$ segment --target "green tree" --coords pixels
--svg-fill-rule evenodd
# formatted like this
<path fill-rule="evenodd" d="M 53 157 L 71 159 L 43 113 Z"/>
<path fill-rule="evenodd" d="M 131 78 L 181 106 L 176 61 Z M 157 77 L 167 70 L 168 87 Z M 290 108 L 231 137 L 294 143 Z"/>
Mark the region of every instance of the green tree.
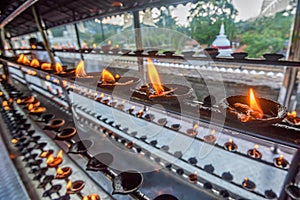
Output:
<path fill-rule="evenodd" d="M 192 38 L 196 40 L 201 44 L 211 44 L 219 32 L 220 26 L 222 22 L 225 24 L 226 33 L 230 40 L 235 39 L 236 32 L 234 20 L 235 20 L 237 15 L 237 11 L 232 4 L 230 0 L 199 0 L 196 4 L 195 8 L 190 9 L 190 14 L 189 18 L 191 21 L 190 25 L 191 29 L 191 34 Z"/>
<path fill-rule="evenodd" d="M 283 50 L 285 43 L 289 38 L 291 27 L 293 20 L 293 15 L 285 11 L 276 14 L 273 16 L 264 17 L 258 18 L 253 21 L 241 22 L 237 24 L 237 29 L 239 30 L 240 40 L 240 44 L 246 46 L 245 51 L 249 53 L 248 57 L 259 57 L 265 53 L 269 52 L 270 53 L 277 53 Z"/>

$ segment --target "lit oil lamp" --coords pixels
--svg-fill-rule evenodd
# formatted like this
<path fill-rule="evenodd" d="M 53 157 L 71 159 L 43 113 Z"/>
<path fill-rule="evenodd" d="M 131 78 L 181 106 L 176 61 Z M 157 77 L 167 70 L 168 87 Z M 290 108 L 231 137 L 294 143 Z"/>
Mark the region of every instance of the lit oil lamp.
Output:
<path fill-rule="evenodd" d="M 231 152 L 235 152 L 238 148 L 238 146 L 234 143 L 232 139 L 230 137 L 229 141 L 224 144 L 224 148 L 229 151 Z"/>
<path fill-rule="evenodd" d="M 52 71 L 53 70 L 52 65 L 51 63 L 42 63 L 41 68 L 43 70 L 48 71 Z"/>
<path fill-rule="evenodd" d="M 216 132 L 214 128 L 213 130 L 212 128 L 211 133 L 210 135 L 205 135 L 203 138 L 205 142 L 210 144 L 214 144 L 216 140 L 215 133 Z"/>
<path fill-rule="evenodd" d="M 129 89 L 134 88 L 140 81 L 140 79 L 135 77 L 122 77 L 118 74 L 113 75 L 109 70 L 105 69 L 103 69 L 101 73 L 101 79 L 98 83 L 98 87 L 102 89 L 108 90 L 110 91 L 115 89 L 119 92 L 124 92 L 122 93 L 129 91 Z"/>
<path fill-rule="evenodd" d="M 40 115 L 46 112 L 46 108 L 44 107 L 34 107 L 30 110 L 29 114 L 34 115 Z"/>
<path fill-rule="evenodd" d="M 91 194 L 86 196 L 85 196 L 81 199 L 84 200 L 100 200 L 100 198 L 98 194 Z"/>
<path fill-rule="evenodd" d="M 56 170 L 56 174 L 55 178 L 58 179 L 67 179 L 72 173 L 72 169 L 69 167 L 65 167 L 61 168 L 59 166 Z"/>
<path fill-rule="evenodd" d="M 132 107 L 128 109 L 128 111 L 131 115 L 135 109 L 135 106 L 132 106 Z"/>
<path fill-rule="evenodd" d="M 198 129 L 198 125 L 196 122 L 193 126 L 193 128 L 187 129 L 186 132 L 188 135 L 195 136 L 198 134 L 197 127 Z"/>
<path fill-rule="evenodd" d="M 52 167 L 56 168 L 62 163 L 63 159 L 63 152 L 61 149 L 55 158 L 53 155 L 54 154 L 49 155 L 46 162 L 48 167 Z"/>
<path fill-rule="evenodd" d="M 254 191 L 256 186 L 255 183 L 250 180 L 248 180 L 250 179 L 246 177 L 242 183 L 243 188 L 244 188 L 250 191 Z"/>
<path fill-rule="evenodd" d="M 142 117 L 144 113 L 143 109 L 141 109 L 141 111 L 140 109 L 136 115 L 137 117 L 142 118 Z"/>
<path fill-rule="evenodd" d="M 297 116 L 297 112 L 295 111 L 290 112 L 292 113 L 288 112 L 286 117 L 285 120 L 285 121 L 291 125 L 298 126 L 300 126 L 300 117 Z"/>
<path fill-rule="evenodd" d="M 197 172 L 193 172 L 195 173 L 189 175 L 188 177 L 190 182 L 192 183 L 196 183 L 198 180 Z"/>
<path fill-rule="evenodd" d="M 150 103 L 160 103 L 170 105 L 178 105 L 180 101 L 191 96 L 191 93 L 192 89 L 186 86 L 175 84 L 166 84 L 164 85 L 162 84 L 157 70 L 151 59 L 152 58 L 147 58 L 148 68 L 148 78 L 150 82 L 150 83 L 147 84 L 142 86 L 138 89 L 135 90 L 132 96 L 137 99 L 146 101 Z"/>
<path fill-rule="evenodd" d="M 39 59 L 38 61 L 35 57 L 31 62 L 30 65 L 32 67 L 36 67 L 34 68 L 40 67 L 40 64 Z"/>
<path fill-rule="evenodd" d="M 247 155 L 251 157 L 256 159 L 260 159 L 262 156 L 262 154 L 257 150 L 259 146 L 257 145 L 255 145 L 253 149 L 248 150 Z"/>
<path fill-rule="evenodd" d="M 54 151 L 51 149 L 50 150 L 44 151 L 41 152 L 39 156 L 41 158 L 47 158 L 51 155 L 52 155 Z"/>
<path fill-rule="evenodd" d="M 219 108 L 226 114 L 226 117 L 242 123 L 246 123 L 249 125 L 255 125 L 268 126 L 275 123 L 281 122 L 286 115 L 286 111 L 284 107 L 276 102 L 267 99 L 261 98 L 256 98 L 254 92 L 250 87 L 248 96 L 235 96 L 229 97 L 225 99 L 219 104 Z"/>
<path fill-rule="evenodd" d="M 66 193 L 69 194 L 77 194 L 81 195 L 80 191 L 81 193 L 81 191 L 85 186 L 85 182 L 81 180 L 78 180 L 73 182 L 70 180 L 69 179 L 66 189 Z"/>
<path fill-rule="evenodd" d="M 30 65 L 30 61 L 27 57 L 26 55 L 22 54 L 20 54 L 17 60 L 17 63 L 20 63 L 26 65 Z"/>
<path fill-rule="evenodd" d="M 273 161 L 274 165 L 278 168 L 287 169 L 289 168 L 289 162 L 285 159 L 284 159 L 283 155 L 280 155 L 280 156 L 274 159 Z"/>
<path fill-rule="evenodd" d="M 85 62 L 82 60 L 80 60 L 75 69 L 76 70 L 72 70 L 67 73 L 67 75 L 73 76 L 72 79 L 77 81 L 91 85 L 96 85 L 99 77 L 96 74 L 92 73 L 86 73 L 85 68 Z M 75 74 L 75 78 L 74 76 Z"/>

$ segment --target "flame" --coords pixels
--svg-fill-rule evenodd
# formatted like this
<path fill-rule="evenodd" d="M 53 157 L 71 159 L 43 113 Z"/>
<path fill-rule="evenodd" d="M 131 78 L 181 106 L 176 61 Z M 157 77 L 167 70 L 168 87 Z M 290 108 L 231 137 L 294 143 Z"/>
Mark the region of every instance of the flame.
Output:
<path fill-rule="evenodd" d="M 114 77 L 107 69 L 103 69 L 101 76 L 101 81 L 105 83 L 113 83 L 115 82 L 115 78 Z"/>
<path fill-rule="evenodd" d="M 3 92 L 1 90 L 0 92 L 0 96 L 3 96 Z"/>
<path fill-rule="evenodd" d="M 233 141 L 231 137 L 229 140 L 229 143 L 233 143 Z"/>
<path fill-rule="evenodd" d="M 4 100 L 6 101 L 3 101 L 2 105 L 3 107 L 8 106 L 8 101 Z"/>
<path fill-rule="evenodd" d="M 118 75 L 117 73 L 115 76 L 115 79 L 119 79 L 120 77 L 119 73 Z"/>
<path fill-rule="evenodd" d="M 85 67 L 83 59 L 82 61 L 81 59 L 77 66 L 75 72 L 76 77 L 86 77 L 87 75 L 85 71 Z"/>
<path fill-rule="evenodd" d="M 34 44 L 32 44 L 31 47 L 32 49 L 36 49 L 38 47 Z"/>
<path fill-rule="evenodd" d="M 87 196 L 85 196 L 81 199 L 84 200 L 89 200 L 89 197 Z"/>
<path fill-rule="evenodd" d="M 163 88 L 157 71 L 151 59 L 152 58 L 147 58 L 148 66 L 148 76 L 150 80 L 157 95 L 162 94 L 164 92 L 164 88 Z"/>
<path fill-rule="evenodd" d="M 249 180 L 247 176 L 246 178 L 244 178 L 243 186 L 246 187 L 248 184 L 248 180 Z"/>
<path fill-rule="evenodd" d="M 56 172 L 58 175 L 62 175 L 64 172 L 59 166 L 56 171 Z"/>
<path fill-rule="evenodd" d="M 297 112 L 295 111 L 290 112 L 292 113 L 289 112 L 287 113 L 288 117 L 296 118 L 297 116 Z"/>
<path fill-rule="evenodd" d="M 54 160 L 54 158 L 52 154 L 48 156 L 46 163 L 49 164 L 53 162 Z"/>
<path fill-rule="evenodd" d="M 250 88 L 249 93 L 250 106 L 253 110 L 258 112 L 259 114 L 258 113 L 258 118 L 262 119 L 264 114 L 257 100 L 256 99 L 254 92 L 252 88 Z"/>
<path fill-rule="evenodd" d="M 198 124 L 196 122 L 193 126 L 193 131 L 196 131 L 197 127 L 198 129 Z"/>
<path fill-rule="evenodd" d="M 55 65 L 55 69 L 57 73 L 61 73 L 63 70 L 63 68 L 60 63 L 56 62 Z"/>
<path fill-rule="evenodd" d="M 211 133 L 213 136 L 216 132 L 216 130 L 214 129 L 213 130 L 212 128 Z"/>
<path fill-rule="evenodd" d="M 47 156 L 48 152 L 47 151 L 43 151 L 40 155 L 41 158 L 45 158 Z"/>
<path fill-rule="evenodd" d="M 61 150 L 60 149 L 59 153 L 58 153 L 56 158 L 58 158 L 62 159 L 63 157 L 63 151 Z"/>
<path fill-rule="evenodd" d="M 108 40 L 107 43 L 109 45 L 111 45 L 111 40 Z"/>
<path fill-rule="evenodd" d="M 137 116 L 141 117 L 143 114 L 143 109 L 140 109 L 137 114 Z"/>
<path fill-rule="evenodd" d="M 72 182 L 73 181 L 69 180 L 66 187 L 67 190 L 70 190 L 72 186 Z"/>
<path fill-rule="evenodd" d="M 94 48 L 96 48 L 96 44 L 94 42 L 93 47 Z"/>
<path fill-rule="evenodd" d="M 50 80 L 51 77 L 48 73 L 45 77 L 46 80 Z"/>
<path fill-rule="evenodd" d="M 15 144 L 19 141 L 18 140 L 14 138 L 14 139 L 11 140 L 12 145 L 13 144 Z"/>
<path fill-rule="evenodd" d="M 28 109 L 29 111 L 33 109 L 34 107 L 34 105 L 32 104 L 28 104 Z"/>
<path fill-rule="evenodd" d="M 90 196 L 91 200 L 99 200 L 100 199 L 98 194 L 91 194 Z"/>
<path fill-rule="evenodd" d="M 51 63 L 44 63 L 41 65 L 41 69 L 44 70 L 51 70 L 52 68 Z"/>
<path fill-rule="evenodd" d="M 17 60 L 17 63 L 23 63 L 23 60 L 25 55 L 24 54 L 20 54 Z"/>
<path fill-rule="evenodd" d="M 259 147 L 260 146 L 256 144 L 254 147 L 254 149 L 258 149 Z"/>
<path fill-rule="evenodd" d="M 24 55 L 22 63 L 25 65 L 30 65 L 30 61 L 27 57 L 27 56 Z"/>
<path fill-rule="evenodd" d="M 34 58 L 31 62 L 30 65 L 32 67 L 39 67 L 40 65 L 39 61 L 38 60 Z"/>

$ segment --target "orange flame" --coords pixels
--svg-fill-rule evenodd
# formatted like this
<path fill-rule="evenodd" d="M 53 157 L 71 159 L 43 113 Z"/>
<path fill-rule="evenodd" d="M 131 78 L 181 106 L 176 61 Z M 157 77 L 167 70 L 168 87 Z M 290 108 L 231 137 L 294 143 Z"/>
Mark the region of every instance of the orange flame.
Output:
<path fill-rule="evenodd" d="M 86 77 L 87 75 L 85 71 L 84 61 L 82 60 L 81 59 L 77 66 L 75 72 L 76 77 Z"/>
<path fill-rule="evenodd" d="M 59 153 L 58 153 L 56 158 L 58 158 L 62 159 L 63 157 L 63 151 L 61 150 L 60 149 Z"/>
<path fill-rule="evenodd" d="M 287 114 L 288 116 L 293 118 L 297 117 L 297 112 L 295 111 L 290 112 L 292 113 L 288 112 Z"/>
<path fill-rule="evenodd" d="M 23 60 L 25 55 L 24 54 L 20 54 L 17 60 L 17 63 L 23 63 Z"/>
<path fill-rule="evenodd" d="M 40 155 L 41 158 L 47 158 L 45 157 L 49 154 L 48 153 L 47 151 L 43 151 Z"/>
<path fill-rule="evenodd" d="M 8 106 L 8 101 L 4 100 L 6 101 L 3 101 L 2 105 L 3 107 Z"/>
<path fill-rule="evenodd" d="M 114 83 L 115 81 L 115 79 L 111 72 L 110 73 L 107 69 L 103 69 L 101 77 L 102 82 L 109 83 Z"/>
<path fill-rule="evenodd" d="M 73 181 L 69 180 L 66 187 L 67 190 L 70 190 L 72 186 L 72 182 Z"/>
<path fill-rule="evenodd" d="M 156 69 L 151 59 L 152 58 L 147 58 L 148 66 L 148 74 L 150 81 L 152 84 L 155 91 L 158 95 L 163 93 L 164 91 L 164 89 L 161 83 L 160 78 Z"/>
<path fill-rule="evenodd" d="M 47 164 L 51 164 L 54 160 L 54 158 L 52 154 L 50 155 L 49 155 L 46 162 Z"/>
<path fill-rule="evenodd" d="M 31 62 L 30 65 L 32 67 L 39 67 L 40 65 L 39 61 L 38 60 L 34 58 Z"/>
<path fill-rule="evenodd" d="M 30 65 L 30 61 L 27 57 L 27 56 L 24 55 L 22 63 L 25 65 Z"/>
<path fill-rule="evenodd" d="M 51 63 L 44 63 L 41 65 L 41 69 L 46 70 L 51 70 L 52 68 L 52 67 Z"/>
<path fill-rule="evenodd" d="M 263 118 L 264 113 L 263 112 L 263 111 L 260 106 L 257 100 L 256 99 L 254 92 L 252 88 L 250 88 L 249 93 L 250 106 L 253 110 L 258 112 L 259 114 L 258 116 L 260 119 Z"/>
<path fill-rule="evenodd" d="M 61 73 L 63 70 L 63 68 L 60 63 L 56 62 L 55 67 L 55 69 L 57 73 Z"/>
<path fill-rule="evenodd" d="M 62 175 L 64 172 L 59 166 L 56 171 L 56 172 L 58 175 Z"/>

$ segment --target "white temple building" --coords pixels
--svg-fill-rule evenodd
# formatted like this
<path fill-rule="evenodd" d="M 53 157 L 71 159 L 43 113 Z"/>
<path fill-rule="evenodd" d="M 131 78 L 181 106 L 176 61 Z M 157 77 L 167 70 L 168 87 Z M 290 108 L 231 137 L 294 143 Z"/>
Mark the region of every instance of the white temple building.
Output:
<path fill-rule="evenodd" d="M 225 31 L 224 24 L 222 23 L 219 34 L 213 42 L 211 47 L 218 48 L 220 54 L 217 56 L 224 57 L 230 57 L 232 52 L 231 43 L 225 34 Z"/>

